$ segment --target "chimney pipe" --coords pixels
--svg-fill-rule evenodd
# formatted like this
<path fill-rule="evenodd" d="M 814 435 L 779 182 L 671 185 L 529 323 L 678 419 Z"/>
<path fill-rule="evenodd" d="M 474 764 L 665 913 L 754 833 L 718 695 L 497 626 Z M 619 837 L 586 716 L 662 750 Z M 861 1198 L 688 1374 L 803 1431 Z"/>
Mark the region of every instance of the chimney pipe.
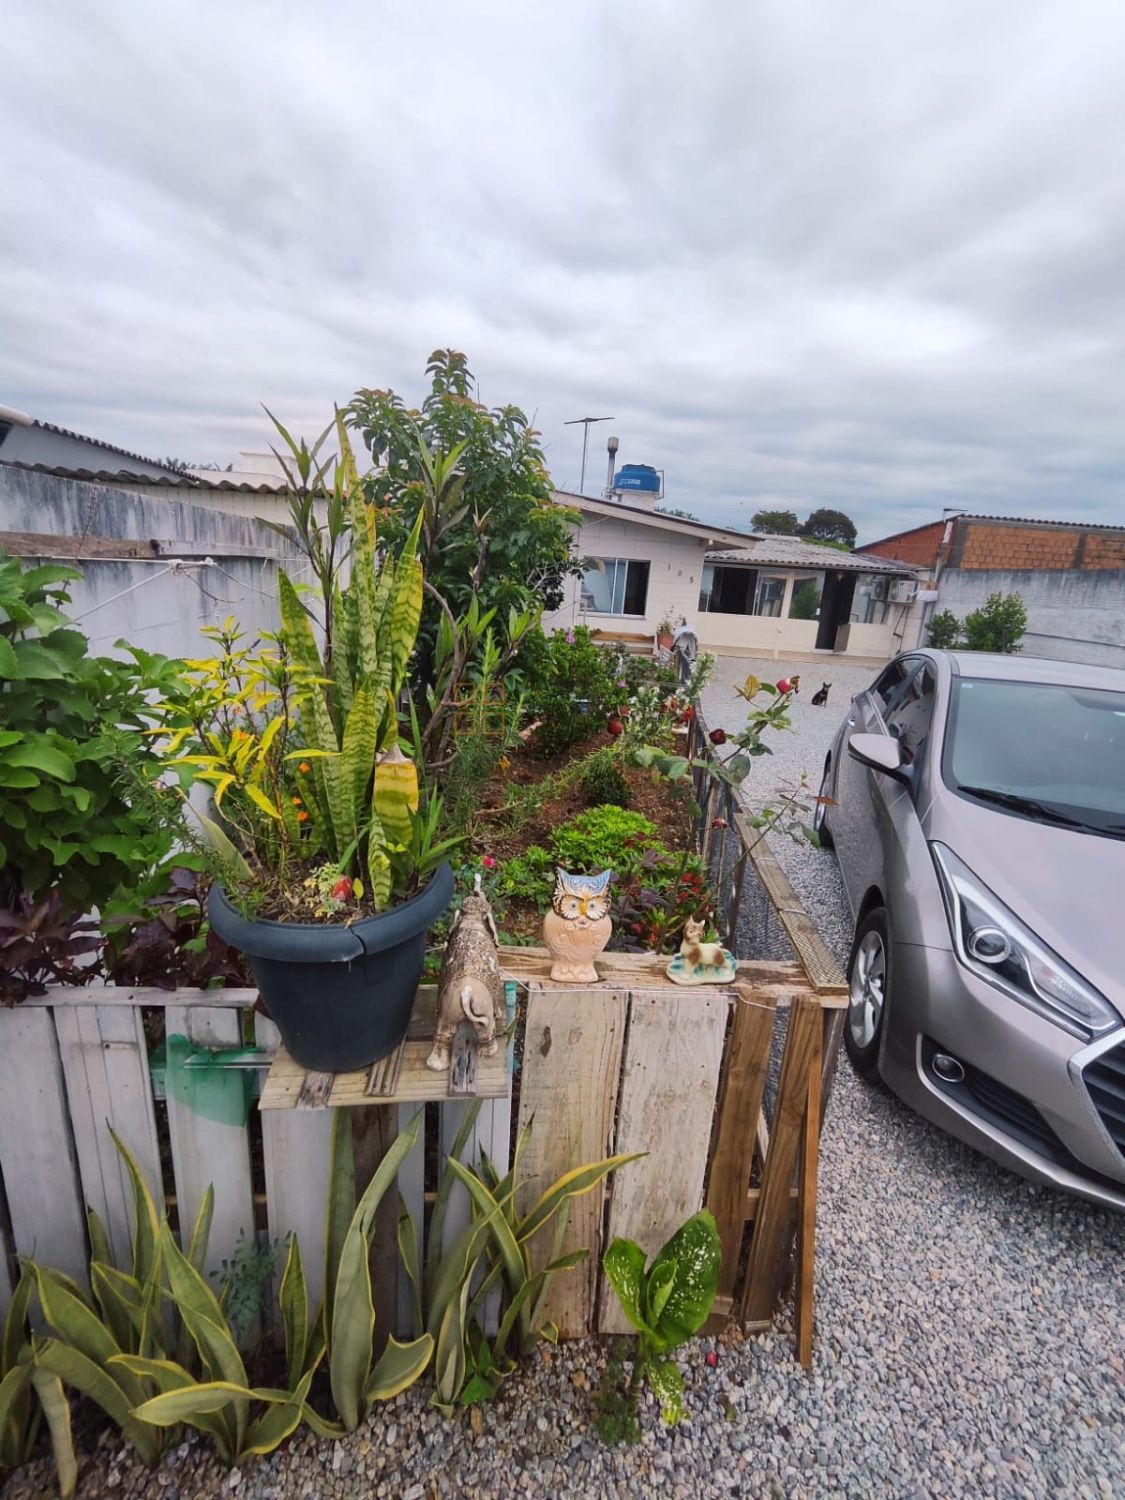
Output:
<path fill-rule="evenodd" d="M 615 458 L 619 448 L 619 441 L 617 437 L 611 435 L 607 440 L 608 460 L 607 484 L 605 491 L 605 498 L 611 498 L 613 489 Z"/>

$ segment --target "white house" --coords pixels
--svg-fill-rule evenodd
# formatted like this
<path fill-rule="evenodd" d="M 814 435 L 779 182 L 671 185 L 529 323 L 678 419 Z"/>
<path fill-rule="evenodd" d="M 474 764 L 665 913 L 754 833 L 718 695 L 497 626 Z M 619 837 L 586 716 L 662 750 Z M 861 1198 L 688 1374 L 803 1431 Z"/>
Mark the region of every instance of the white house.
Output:
<path fill-rule="evenodd" d="M 652 639 L 660 623 L 685 621 L 695 632 L 702 648 L 723 655 L 805 657 L 824 652 L 884 660 L 917 641 L 917 578 L 911 565 L 785 537 L 757 536 L 675 516 L 654 509 L 659 491 L 626 489 L 597 498 L 556 491 L 555 500 L 580 512 L 574 539 L 584 574 L 568 580 L 563 605 L 543 620 L 545 630 L 584 624 L 606 638 L 637 644 Z"/>

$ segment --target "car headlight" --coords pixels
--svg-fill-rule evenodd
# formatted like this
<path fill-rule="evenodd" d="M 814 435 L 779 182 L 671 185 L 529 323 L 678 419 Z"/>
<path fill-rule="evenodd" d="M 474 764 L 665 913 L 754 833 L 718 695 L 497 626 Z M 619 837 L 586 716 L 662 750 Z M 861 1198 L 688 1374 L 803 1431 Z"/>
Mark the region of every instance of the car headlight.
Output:
<path fill-rule="evenodd" d="M 1099 993 L 1039 939 L 1004 903 L 997 898 L 948 847 L 938 842 L 931 844 L 957 957 L 964 966 L 1017 1001 L 1084 1039 L 1094 1038 L 1120 1024 L 1120 1018 Z"/>

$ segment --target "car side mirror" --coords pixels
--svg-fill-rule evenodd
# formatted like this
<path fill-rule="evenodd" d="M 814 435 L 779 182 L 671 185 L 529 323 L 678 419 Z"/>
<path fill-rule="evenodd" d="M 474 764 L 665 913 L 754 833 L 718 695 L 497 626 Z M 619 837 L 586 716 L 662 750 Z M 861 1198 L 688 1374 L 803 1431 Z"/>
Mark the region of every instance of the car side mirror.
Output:
<path fill-rule="evenodd" d="M 868 768 L 886 775 L 906 785 L 911 783 L 911 767 L 903 762 L 901 747 L 898 741 L 891 736 L 863 733 L 849 735 L 848 752 L 851 757 Z"/>

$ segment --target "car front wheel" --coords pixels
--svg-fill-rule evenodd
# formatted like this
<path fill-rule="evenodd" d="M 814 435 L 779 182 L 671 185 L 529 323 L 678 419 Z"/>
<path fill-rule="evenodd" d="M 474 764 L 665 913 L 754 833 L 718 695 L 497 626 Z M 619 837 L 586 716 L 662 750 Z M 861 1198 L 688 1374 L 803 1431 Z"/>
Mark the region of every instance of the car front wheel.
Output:
<path fill-rule="evenodd" d="M 812 827 L 818 838 L 820 849 L 834 849 L 834 841 L 828 823 L 828 802 L 818 800 L 813 808 Z M 831 764 L 826 763 L 818 796 L 824 798 L 828 797 L 831 778 Z"/>
<path fill-rule="evenodd" d="M 844 1035 L 846 1049 L 857 1072 L 864 1080 L 873 1081 L 877 1078 L 878 1053 L 890 984 L 890 949 L 888 916 L 885 908 L 879 907 L 870 911 L 858 925 L 848 966 L 849 995 Z"/>

